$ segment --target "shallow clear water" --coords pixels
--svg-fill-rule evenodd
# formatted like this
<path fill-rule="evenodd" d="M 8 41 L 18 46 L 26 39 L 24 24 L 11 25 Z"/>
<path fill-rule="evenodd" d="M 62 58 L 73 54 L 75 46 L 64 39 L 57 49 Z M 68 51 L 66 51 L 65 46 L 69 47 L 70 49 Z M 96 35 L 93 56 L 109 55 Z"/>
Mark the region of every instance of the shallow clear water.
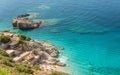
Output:
<path fill-rule="evenodd" d="M 67 63 L 67 67 L 64 68 L 66 72 L 72 73 L 70 74 L 73 75 L 120 75 L 120 45 L 120 18 L 119 13 L 120 15 L 120 1 L 118 0 L 61 0 L 19 0 L 21 1 L 15 0 L 10 1 L 8 0 L 0 0 L 0 30 L 9 30 L 13 32 L 25 34 L 35 39 L 42 40 L 48 40 L 57 46 L 64 46 L 65 50 L 61 50 L 61 54 L 59 59 L 64 62 Z M 23 14 L 25 13 L 32 13 L 38 16 L 31 16 L 31 19 L 38 20 L 42 19 L 46 20 L 46 23 L 41 27 L 37 29 L 27 31 L 23 31 L 16 29 L 15 30 L 12 28 L 11 19 L 17 16 L 18 15 Z"/>

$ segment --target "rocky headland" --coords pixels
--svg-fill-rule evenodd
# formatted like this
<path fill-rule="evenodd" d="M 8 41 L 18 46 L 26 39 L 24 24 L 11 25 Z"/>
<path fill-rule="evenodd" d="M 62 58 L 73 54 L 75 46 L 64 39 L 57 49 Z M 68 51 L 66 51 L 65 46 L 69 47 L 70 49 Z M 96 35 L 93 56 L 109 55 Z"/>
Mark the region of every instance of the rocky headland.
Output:
<path fill-rule="evenodd" d="M 37 65 L 35 64 L 39 65 L 42 70 L 47 71 L 54 71 L 58 70 L 59 71 L 58 69 L 60 69 L 60 67 L 67 65 L 61 62 L 57 59 L 59 56 L 59 52 L 55 47 L 55 46 L 47 42 L 40 41 L 34 40 L 29 37 L 26 36 L 22 34 L 17 34 L 9 32 L 0 32 L 0 48 L 5 50 L 7 54 L 11 57 L 12 57 L 15 62 L 23 62 L 33 65 Z"/>
<path fill-rule="evenodd" d="M 41 20 L 42 21 L 38 21 L 30 20 L 28 17 L 32 14 L 22 14 L 24 15 L 20 15 L 15 18 L 12 20 L 12 24 L 14 28 L 23 29 L 33 29 L 38 28 L 45 22 Z"/>

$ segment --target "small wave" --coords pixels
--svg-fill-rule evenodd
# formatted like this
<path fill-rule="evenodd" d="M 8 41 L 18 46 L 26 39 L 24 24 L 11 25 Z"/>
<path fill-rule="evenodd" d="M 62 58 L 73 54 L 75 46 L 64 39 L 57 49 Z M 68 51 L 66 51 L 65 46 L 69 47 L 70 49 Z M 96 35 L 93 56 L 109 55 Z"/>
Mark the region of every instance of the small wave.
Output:
<path fill-rule="evenodd" d="M 66 63 L 68 59 L 69 58 L 65 56 L 61 56 L 59 59 L 61 62 Z"/>
<path fill-rule="evenodd" d="M 38 8 L 43 10 L 50 9 L 50 6 L 46 5 L 40 5 Z"/>

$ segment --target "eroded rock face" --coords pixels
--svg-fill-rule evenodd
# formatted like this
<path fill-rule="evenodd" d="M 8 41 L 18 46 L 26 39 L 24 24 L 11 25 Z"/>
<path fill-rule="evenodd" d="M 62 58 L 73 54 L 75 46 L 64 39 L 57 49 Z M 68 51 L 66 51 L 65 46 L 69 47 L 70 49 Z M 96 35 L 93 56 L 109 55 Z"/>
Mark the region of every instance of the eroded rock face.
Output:
<path fill-rule="evenodd" d="M 32 29 L 40 27 L 40 25 L 42 25 L 44 21 L 39 21 L 29 20 L 29 18 L 27 18 L 31 15 L 29 14 L 23 14 L 25 15 L 21 15 L 16 18 L 13 19 L 12 22 L 14 28 L 25 29 Z"/>
<path fill-rule="evenodd" d="M 45 42 L 41 44 L 43 45 L 41 46 L 43 46 L 45 51 L 52 57 L 58 57 L 59 51 L 55 48 L 56 47 L 46 42 Z"/>

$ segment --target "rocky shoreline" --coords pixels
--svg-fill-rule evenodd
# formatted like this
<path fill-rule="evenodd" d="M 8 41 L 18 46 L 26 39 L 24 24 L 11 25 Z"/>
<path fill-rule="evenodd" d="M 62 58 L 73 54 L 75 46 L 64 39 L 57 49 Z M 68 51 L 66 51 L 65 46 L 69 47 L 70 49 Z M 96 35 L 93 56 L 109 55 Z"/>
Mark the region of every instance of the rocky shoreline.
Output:
<path fill-rule="evenodd" d="M 20 15 L 13 19 L 12 22 L 13 28 L 23 29 L 24 30 L 29 29 L 33 29 L 38 28 L 45 22 L 41 20 L 42 21 L 38 21 L 30 20 L 28 17 L 32 14 L 22 14 L 24 15 Z"/>
<path fill-rule="evenodd" d="M 54 71 L 58 70 L 58 68 L 65 66 L 67 65 L 61 62 L 61 61 L 57 59 L 59 56 L 59 52 L 55 47 L 55 46 L 47 42 L 40 41 L 34 40 L 26 36 L 21 34 L 17 34 L 9 32 L 0 32 L 0 48 L 4 49 L 8 53 L 10 57 L 12 57 L 15 62 L 23 62 L 33 65 L 40 65 L 40 68 L 45 71 Z"/>

